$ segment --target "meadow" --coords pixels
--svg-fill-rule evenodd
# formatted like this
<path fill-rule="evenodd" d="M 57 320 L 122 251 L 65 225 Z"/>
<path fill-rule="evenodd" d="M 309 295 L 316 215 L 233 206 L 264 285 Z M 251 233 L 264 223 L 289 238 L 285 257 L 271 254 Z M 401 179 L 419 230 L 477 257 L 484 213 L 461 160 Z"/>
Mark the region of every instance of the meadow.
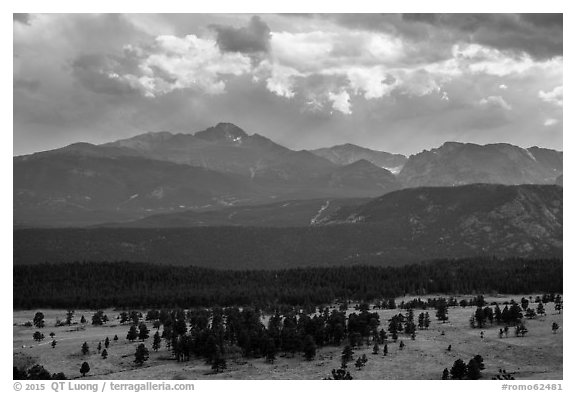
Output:
<path fill-rule="evenodd" d="M 227 367 L 223 372 L 214 374 L 209 363 L 203 359 L 193 358 L 187 362 L 175 362 L 163 339 L 158 352 L 152 351 L 152 337 L 155 332 L 151 322 L 147 322 L 151 337 L 143 342 L 150 351 L 149 360 L 139 367 L 134 362 L 135 349 L 142 341 L 131 342 L 126 339 L 129 323 L 122 324 L 116 319 L 120 311 L 111 309 L 104 310 L 111 320 L 103 326 L 93 326 L 89 323 L 94 310 L 76 310 L 73 325 L 55 327 L 56 319 L 65 320 L 66 310 L 44 309 L 15 311 L 13 318 L 13 352 L 14 366 L 25 369 L 39 363 L 51 373 L 63 372 L 68 378 L 81 378 L 80 367 L 83 362 L 89 362 L 90 370 L 84 379 L 160 379 L 164 380 L 179 379 L 305 379 L 310 380 L 328 378 L 332 369 L 340 368 L 343 345 L 318 348 L 315 358 L 307 362 L 300 352 L 293 355 L 280 353 L 272 364 L 261 358 L 246 358 L 235 355 L 228 355 Z M 502 368 L 516 379 L 557 380 L 563 378 L 563 315 L 554 309 L 554 303 L 545 304 L 546 315 L 522 320 L 529 332 L 523 337 L 516 337 L 512 327 L 508 336 L 499 337 L 499 330 L 503 325 L 487 324 L 483 329 L 471 328 L 469 320 L 476 307 L 448 307 L 448 322 L 443 323 L 435 319 L 435 309 L 428 309 L 431 319 L 430 327 L 425 330 L 417 330 L 415 340 L 402 333 L 396 343 L 389 337 L 387 341 L 388 354 L 384 357 L 381 346 L 378 354 L 373 354 L 373 345 L 354 347 L 354 359 L 365 354 L 368 360 L 364 367 L 357 369 L 352 361 L 347 367 L 354 379 L 398 380 L 440 379 L 444 368 L 450 369 L 455 360 L 460 358 L 466 363 L 477 354 L 483 357 L 485 366 L 481 379 L 493 379 Z M 522 297 L 537 296 L 538 295 L 497 295 L 484 297 L 489 304 L 495 301 L 501 305 L 513 299 L 518 303 Z M 380 328 L 386 329 L 391 316 L 407 310 L 393 309 L 374 309 L 380 316 Z M 23 326 L 28 321 L 32 321 L 37 310 L 44 313 L 46 326 L 41 329 Z M 107 359 L 103 359 L 97 349 L 99 341 L 103 345 L 107 336 L 110 340 Z M 46 337 L 40 343 L 32 338 L 35 331 L 41 331 Z M 90 352 L 83 356 L 81 348 L 86 341 Z M 551 328 L 553 321 L 561 327 L 555 334 Z M 55 334 L 56 346 L 52 349 L 50 332 Z M 403 300 L 408 301 L 414 297 L 396 298 L 398 304 Z M 87 319 L 86 325 L 78 323 L 82 315 Z M 462 295 L 457 299 L 470 299 L 473 295 Z M 357 312 L 351 303 L 347 313 Z M 423 310 L 414 309 L 416 317 Z M 399 342 L 404 341 L 405 347 L 400 349 Z M 537 305 L 532 303 L 528 306 L 535 309 Z M 113 341 L 115 334 L 120 339 Z M 262 323 L 267 322 L 265 315 Z"/>

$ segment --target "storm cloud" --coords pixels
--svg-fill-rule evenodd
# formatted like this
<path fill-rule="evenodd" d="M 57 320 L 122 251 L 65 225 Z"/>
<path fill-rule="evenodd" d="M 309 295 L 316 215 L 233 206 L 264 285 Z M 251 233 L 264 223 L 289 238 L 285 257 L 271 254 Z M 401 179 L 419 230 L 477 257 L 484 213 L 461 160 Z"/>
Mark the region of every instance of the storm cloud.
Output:
<path fill-rule="evenodd" d="M 253 16 L 247 26 L 236 28 L 231 26 L 215 25 L 209 26 L 217 32 L 217 41 L 218 45 L 222 51 L 231 52 L 249 53 L 266 52 L 269 50 L 269 46 L 271 35 L 271 31 L 267 24 L 258 16 Z"/>
<path fill-rule="evenodd" d="M 29 25 L 30 23 L 31 18 L 29 13 L 13 13 L 13 21 L 16 22 L 26 25 Z"/>
<path fill-rule="evenodd" d="M 194 132 L 225 120 L 296 149 L 315 148 L 348 142 L 393 152 L 411 154 L 452 140 L 479 143 L 506 142 L 528 147 L 534 145 L 561 149 L 563 92 L 562 15 L 483 14 L 479 15 L 423 14 L 253 15 L 240 14 L 192 15 L 141 15 L 39 14 L 28 24 L 14 22 L 14 154 L 44 150 L 80 141 L 101 143 L 149 131 Z"/>

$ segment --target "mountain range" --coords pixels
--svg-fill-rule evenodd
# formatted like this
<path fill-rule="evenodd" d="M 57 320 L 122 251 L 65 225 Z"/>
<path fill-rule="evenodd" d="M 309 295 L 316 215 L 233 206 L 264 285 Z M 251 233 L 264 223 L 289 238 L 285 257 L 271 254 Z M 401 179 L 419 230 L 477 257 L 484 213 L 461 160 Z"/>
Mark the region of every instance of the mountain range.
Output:
<path fill-rule="evenodd" d="M 308 151 L 297 151 L 286 148 L 259 134 L 249 134 L 231 123 L 220 123 L 215 126 L 193 134 L 150 133 L 99 145 L 76 143 L 62 148 L 14 158 L 14 223 L 15 227 L 56 226 L 87 226 L 113 222 L 133 222 L 161 214 L 172 214 L 171 222 L 199 222 L 195 214 L 216 217 L 207 222 L 234 225 L 246 225 L 221 218 L 231 210 L 215 214 L 216 210 L 262 205 L 263 211 L 292 202 L 297 224 L 309 222 L 327 200 L 337 206 L 353 205 L 356 198 L 373 198 L 405 188 L 428 186 L 456 186 L 475 183 L 520 184 L 562 184 L 562 152 L 534 147 L 526 149 L 507 144 L 478 145 L 467 143 L 448 142 L 437 148 L 407 157 L 348 144 Z M 262 219 L 247 220 L 247 225 L 269 222 L 261 213 Z M 182 220 L 174 219 L 174 214 L 183 214 Z"/>

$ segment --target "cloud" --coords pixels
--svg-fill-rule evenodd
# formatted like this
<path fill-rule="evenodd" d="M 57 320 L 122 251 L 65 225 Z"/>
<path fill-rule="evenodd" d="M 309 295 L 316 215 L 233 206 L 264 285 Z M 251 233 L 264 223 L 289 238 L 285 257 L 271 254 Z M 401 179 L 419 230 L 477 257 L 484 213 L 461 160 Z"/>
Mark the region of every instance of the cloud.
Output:
<path fill-rule="evenodd" d="M 478 14 L 419 14 L 408 17 L 404 16 L 404 20 L 427 24 L 444 31 L 443 37 L 454 42 L 461 42 L 474 43 L 500 50 L 514 52 L 518 54 L 525 54 L 536 59 L 543 59 L 561 56 L 563 52 L 563 36 L 562 32 L 563 24 L 563 14 Z"/>
<path fill-rule="evenodd" d="M 503 109 L 508 111 L 512 109 L 512 107 L 505 101 L 503 97 L 499 96 L 488 96 L 490 97 L 482 98 L 478 103 L 482 106 L 491 107 L 495 107 Z"/>
<path fill-rule="evenodd" d="M 115 95 L 128 94 L 137 90 L 126 83 L 118 83 L 116 79 L 118 74 L 114 74 L 113 78 L 106 70 L 113 69 L 118 70 L 115 72 L 120 72 L 121 66 L 124 59 L 119 57 L 100 55 L 81 55 L 71 62 L 72 74 L 87 90 L 97 93 L 104 94 Z"/>
<path fill-rule="evenodd" d="M 344 114 L 349 115 L 353 112 L 351 111 L 350 96 L 346 91 L 342 91 L 338 93 L 333 93 L 331 91 L 328 95 L 328 99 L 332 102 L 332 108 Z"/>
<path fill-rule="evenodd" d="M 217 43 L 221 50 L 225 52 L 232 52 L 249 53 L 266 52 L 269 50 L 269 46 L 271 35 L 270 27 L 258 16 L 253 16 L 246 27 L 235 28 L 230 26 L 216 25 L 209 26 L 217 32 Z"/>
<path fill-rule="evenodd" d="M 231 78 L 249 75 L 255 83 L 262 83 L 269 92 L 285 99 L 298 99 L 304 107 L 326 108 L 334 105 L 335 94 L 361 97 L 367 100 L 379 100 L 397 93 L 418 97 L 431 95 L 440 101 L 450 101 L 443 86 L 458 78 L 475 75 L 489 75 L 501 77 L 529 74 L 538 68 L 555 72 L 562 67 L 561 59 L 537 61 L 525 54 L 512 56 L 500 50 L 478 44 L 457 43 L 433 62 L 428 59 L 429 51 L 426 44 L 400 40 L 393 32 L 337 29 L 290 32 L 286 31 L 273 32 L 260 17 L 252 17 L 246 26 L 237 28 L 220 24 L 210 26 L 216 33 L 216 37 L 208 37 L 192 34 L 182 37 L 171 35 L 158 36 L 151 44 L 127 45 L 123 55 L 81 67 L 75 63 L 74 73 L 84 86 L 92 91 L 122 93 L 135 90 L 150 98 L 183 89 L 189 89 L 208 94 L 222 94 Z M 425 16 L 410 16 L 409 20 L 423 21 L 427 26 L 434 21 Z M 339 106 L 346 112 L 352 112 L 352 105 L 347 101 Z"/>
<path fill-rule="evenodd" d="M 13 13 L 13 22 L 17 22 L 26 25 L 30 25 L 31 15 L 28 13 Z"/>
<path fill-rule="evenodd" d="M 16 89 L 26 91 L 33 93 L 37 91 L 40 87 L 42 83 L 38 80 L 34 79 L 19 78 L 15 78 L 13 82 L 13 88 Z"/>
<path fill-rule="evenodd" d="M 552 90 L 548 92 L 547 92 L 540 90 L 538 94 L 539 98 L 545 102 L 551 103 L 558 106 L 563 106 L 563 86 L 557 86 Z"/>
<path fill-rule="evenodd" d="M 543 124 L 543 125 L 547 127 L 556 125 L 557 123 L 558 125 L 558 120 L 554 118 L 548 118 L 547 120 L 546 118 Z"/>
<path fill-rule="evenodd" d="M 476 44 L 468 45 L 454 45 L 453 50 L 454 58 L 458 59 L 459 63 L 468 70 L 474 73 L 483 73 L 501 77 L 509 75 L 525 73 L 535 68 L 539 68 L 544 69 L 557 67 L 559 62 L 561 68 L 561 58 L 556 58 L 540 62 L 534 60 L 526 54 L 517 56 L 512 56 L 500 50 Z"/>
<path fill-rule="evenodd" d="M 304 76 L 299 71 L 293 68 L 285 66 L 265 60 L 254 70 L 254 80 L 264 79 L 266 82 L 266 86 L 269 91 L 281 97 L 290 98 L 294 97 L 295 93 L 294 91 L 295 79 L 297 77 Z"/>
<path fill-rule="evenodd" d="M 501 84 L 500 86 L 499 84 L 499 89 L 505 90 L 509 88 L 508 87 L 506 84 Z"/>
<path fill-rule="evenodd" d="M 252 51 L 265 46 L 248 43 L 236 46 L 219 41 L 219 32 L 211 26 L 233 26 L 224 33 L 255 31 L 250 14 L 145 14 L 116 15 L 104 14 L 33 14 L 31 26 L 14 21 L 14 151 L 18 154 L 83 141 L 101 143 L 147 131 L 166 130 L 177 132 L 197 131 L 224 120 L 233 122 L 251 132 L 258 132 L 291 148 L 310 148 L 349 142 L 394 152 L 412 153 L 453 139 L 478 143 L 507 142 L 525 146 L 562 147 L 562 97 L 553 91 L 563 83 L 562 56 L 536 56 L 540 48 L 525 50 L 511 40 L 524 28 L 537 47 L 556 36 L 558 16 L 491 15 L 485 17 L 504 44 L 490 41 L 491 35 L 482 24 L 484 16 L 475 17 L 432 15 L 415 16 L 364 14 L 310 16 L 262 15 L 260 20 L 271 31 L 266 51 Z M 558 119 L 557 125 L 543 127 L 546 118 Z M 501 96 L 504 104 L 491 98 Z"/>
<path fill-rule="evenodd" d="M 192 89 L 209 94 L 222 94 L 225 90 L 225 77 L 232 75 L 237 76 L 245 74 L 251 71 L 251 63 L 250 58 L 240 53 L 222 52 L 214 40 L 200 38 L 194 35 L 189 35 L 182 38 L 174 36 L 160 36 L 156 38 L 154 44 L 149 47 L 127 47 L 127 54 L 137 57 L 139 61 L 138 68 L 132 73 L 119 73 L 113 69 L 107 73 L 109 78 L 126 84 L 132 88 L 141 91 L 145 96 L 150 97 L 166 94 L 178 89 Z"/>
<path fill-rule="evenodd" d="M 424 42 L 431 48 L 429 55 L 440 54 L 447 48 L 455 44 L 477 44 L 508 52 L 512 52 L 517 55 L 526 54 L 532 58 L 541 60 L 563 55 L 563 14 L 494 14 L 480 13 L 475 14 L 337 14 L 317 15 L 316 17 L 331 19 L 342 25 L 350 28 L 384 32 L 393 34 L 415 42 Z"/>

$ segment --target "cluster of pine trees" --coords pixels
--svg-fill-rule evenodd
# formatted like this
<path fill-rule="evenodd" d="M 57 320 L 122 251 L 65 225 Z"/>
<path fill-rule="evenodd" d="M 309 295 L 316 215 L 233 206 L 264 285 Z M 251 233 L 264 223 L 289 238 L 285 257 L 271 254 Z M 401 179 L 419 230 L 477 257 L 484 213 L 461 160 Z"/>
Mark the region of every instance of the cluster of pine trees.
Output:
<path fill-rule="evenodd" d="M 483 357 L 479 355 L 475 355 L 467 364 L 461 359 L 457 359 L 449 371 L 446 367 L 443 371 L 442 376 L 443 380 L 451 379 L 458 380 L 466 379 L 471 380 L 478 380 L 481 376 L 481 371 L 485 369 Z"/>
<path fill-rule="evenodd" d="M 65 380 L 67 379 L 64 373 L 61 372 L 52 374 L 41 365 L 37 364 L 27 369 L 21 369 L 16 366 L 13 366 L 13 380 Z"/>
<path fill-rule="evenodd" d="M 13 287 L 15 309 L 24 309 L 45 307 L 58 308 L 86 308 L 97 309 L 110 307 L 129 308 L 176 308 L 246 306 L 256 307 L 269 311 L 283 305 L 306 307 L 330 303 L 337 299 L 352 299 L 368 301 L 393 298 L 407 294 L 424 295 L 431 293 L 505 293 L 562 292 L 562 260 L 539 260 L 478 258 L 462 260 L 446 260 L 414 265 L 391 267 L 359 266 L 346 267 L 300 268 L 272 271 L 257 270 L 240 271 L 119 262 L 19 265 L 14 266 Z M 456 305 L 456 299 L 447 299 L 447 306 Z M 393 304 L 386 302 L 378 307 L 395 308 Z M 413 308 L 419 304 L 401 305 Z M 427 304 L 435 309 L 437 304 Z"/>
<path fill-rule="evenodd" d="M 181 309 L 165 310 L 151 310 L 146 314 L 145 319 L 153 322 L 157 329 L 153 339 L 153 350 L 159 350 L 162 338 L 165 344 L 172 352 L 174 359 L 180 362 L 190 360 L 192 356 L 201 357 L 213 365 L 213 369 L 218 372 L 226 367 L 226 359 L 246 357 L 251 358 L 263 358 L 272 363 L 279 355 L 292 357 L 301 352 L 305 360 L 311 360 L 315 357 L 317 348 L 326 345 L 339 345 L 346 339 L 356 347 L 374 340 L 381 341 L 382 334 L 377 329 L 380 323 L 378 314 L 364 311 L 346 316 L 345 312 L 327 308 L 311 316 L 306 313 L 293 310 L 283 315 L 278 311 L 270 316 L 266 326 L 262 321 L 261 311 L 250 307 L 240 309 L 235 307 L 223 308 L 216 307 L 211 309 L 193 309 L 186 311 Z M 130 319 L 131 324 L 126 339 L 144 341 L 150 336 L 143 323 Z"/>

